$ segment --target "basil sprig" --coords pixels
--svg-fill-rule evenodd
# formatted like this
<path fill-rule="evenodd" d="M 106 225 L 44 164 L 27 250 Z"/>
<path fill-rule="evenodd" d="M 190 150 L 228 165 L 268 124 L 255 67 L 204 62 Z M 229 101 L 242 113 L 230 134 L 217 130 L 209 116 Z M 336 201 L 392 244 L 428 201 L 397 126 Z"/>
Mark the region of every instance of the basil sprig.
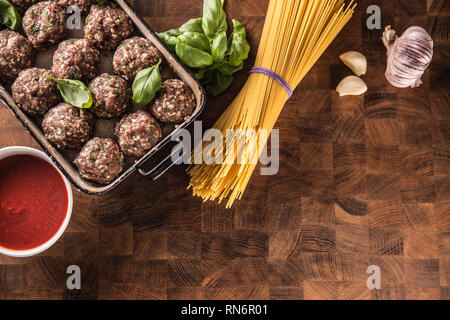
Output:
<path fill-rule="evenodd" d="M 132 86 L 133 96 L 133 101 L 137 107 L 141 107 L 149 104 L 154 98 L 156 94 L 160 89 L 162 85 L 162 80 L 159 68 L 161 61 L 160 59 L 157 64 L 149 68 L 144 69 L 139 72 L 136 76 Z"/>
<path fill-rule="evenodd" d="M 177 54 L 181 61 L 191 68 L 193 72 L 211 94 L 218 95 L 225 91 L 232 83 L 233 79 L 232 75 L 236 72 L 242 70 L 244 66 L 244 62 L 248 57 L 250 49 L 250 45 L 247 41 L 245 28 L 238 20 L 233 20 L 233 25 L 234 29 L 229 39 L 227 39 L 227 28 L 226 15 L 223 9 L 223 1 L 219 0 L 204 0 L 203 13 L 203 18 L 192 19 L 177 29 L 172 29 L 158 35 L 168 48 Z"/>
<path fill-rule="evenodd" d="M 84 83 L 78 80 L 66 79 L 58 79 L 50 76 L 49 78 L 56 82 L 58 88 L 65 102 L 70 104 L 76 107 L 84 109 L 88 109 L 92 107 L 93 101 L 93 97 L 91 92 Z"/>
<path fill-rule="evenodd" d="M 2 24 L 13 30 L 19 30 L 21 26 L 21 17 L 18 11 L 9 1 L 5 0 L 0 0 L 0 24 Z"/>

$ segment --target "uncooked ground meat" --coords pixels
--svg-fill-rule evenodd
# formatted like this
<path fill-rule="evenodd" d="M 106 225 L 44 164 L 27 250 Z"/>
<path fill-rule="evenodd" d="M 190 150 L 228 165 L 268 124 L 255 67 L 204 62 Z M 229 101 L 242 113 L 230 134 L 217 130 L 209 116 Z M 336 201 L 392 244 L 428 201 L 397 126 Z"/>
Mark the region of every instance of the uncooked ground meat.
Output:
<path fill-rule="evenodd" d="M 104 73 L 92 81 L 89 87 L 94 97 L 95 109 L 95 113 L 102 118 L 111 118 L 120 116 L 127 111 L 131 103 L 131 90 L 129 84 L 121 77 Z"/>
<path fill-rule="evenodd" d="M 30 6 L 38 2 L 40 0 L 9 0 L 18 10 L 20 13 L 24 13 Z"/>
<path fill-rule="evenodd" d="M 10 30 L 0 31 L 0 80 L 8 83 L 13 81 L 19 74 L 23 70 L 32 66 L 33 63 L 34 51 L 32 46 L 28 40 L 18 33 Z"/>
<path fill-rule="evenodd" d="M 122 151 L 128 155 L 138 157 L 142 156 L 153 147 L 155 146 L 162 136 L 162 131 L 157 121 L 147 112 L 141 110 L 125 116 L 116 126 L 115 133 Z"/>
<path fill-rule="evenodd" d="M 40 48 L 57 43 L 66 36 L 68 31 L 66 27 L 67 17 L 65 10 L 55 2 L 49 1 L 44 2 L 39 2 L 29 8 L 24 15 L 22 24 L 24 30 L 27 35 L 29 40 L 35 48 Z"/>
<path fill-rule="evenodd" d="M 100 49 L 113 50 L 118 46 L 120 42 L 130 36 L 133 31 L 133 25 L 131 20 L 124 11 L 113 4 L 110 3 L 104 6 L 92 5 L 90 12 L 86 19 L 86 23 L 84 29 L 85 37 L 94 41 L 95 45 Z"/>
<path fill-rule="evenodd" d="M 52 71 L 55 77 L 67 79 L 74 79 L 88 81 L 92 80 L 95 76 L 100 63 L 100 52 L 95 47 L 92 41 L 85 39 L 71 39 L 63 41 L 59 44 L 58 49 L 54 52 Z"/>
<path fill-rule="evenodd" d="M 22 71 L 12 86 L 12 96 L 19 107 L 31 116 L 41 116 L 45 114 L 47 110 L 58 104 L 61 100 L 56 84 L 53 80 L 49 79 L 51 73 L 49 70 L 36 68 L 32 68 Z"/>
<path fill-rule="evenodd" d="M 62 103 L 48 111 L 44 118 L 42 125 L 45 136 L 48 140 L 58 148 L 62 150 L 73 149 L 78 149 L 85 143 L 88 141 L 92 133 L 92 129 L 90 122 L 92 116 L 86 111 L 75 107 L 66 103 Z"/>
<path fill-rule="evenodd" d="M 161 90 L 158 93 L 151 107 L 153 115 L 160 121 L 164 123 L 180 123 L 188 119 L 192 113 L 195 107 L 195 96 L 187 85 L 182 81 L 178 79 L 169 79 L 163 82 Z"/>
<path fill-rule="evenodd" d="M 52 1 L 56 1 L 59 5 L 65 9 L 66 9 L 70 6 L 78 6 L 83 14 L 88 13 L 93 2 L 92 0 L 54 0 Z"/>
<path fill-rule="evenodd" d="M 119 46 L 114 56 L 113 63 L 115 73 L 132 82 L 137 73 L 143 69 L 150 67 L 158 63 L 162 56 L 153 44 L 147 39 L 140 37 L 135 37 L 123 41 Z"/>
<path fill-rule="evenodd" d="M 108 184 L 115 180 L 123 169 L 124 157 L 117 144 L 112 138 L 101 138 L 95 137 L 85 144 L 78 156 L 74 161 L 75 165 L 77 166 L 82 177 L 89 180 L 102 184 Z"/>

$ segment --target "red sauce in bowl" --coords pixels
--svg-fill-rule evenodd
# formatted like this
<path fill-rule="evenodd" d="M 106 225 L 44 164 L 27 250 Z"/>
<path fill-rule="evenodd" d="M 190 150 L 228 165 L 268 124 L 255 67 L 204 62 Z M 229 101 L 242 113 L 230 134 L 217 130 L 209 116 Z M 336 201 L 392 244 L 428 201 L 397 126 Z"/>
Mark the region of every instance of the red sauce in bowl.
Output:
<path fill-rule="evenodd" d="M 7 249 L 16 250 L 26 250 L 36 248 L 51 239 L 57 232 L 63 223 L 68 209 L 68 194 L 65 183 L 59 173 L 51 164 L 40 158 L 28 155 L 15 155 L 0 160 L 0 246 Z"/>

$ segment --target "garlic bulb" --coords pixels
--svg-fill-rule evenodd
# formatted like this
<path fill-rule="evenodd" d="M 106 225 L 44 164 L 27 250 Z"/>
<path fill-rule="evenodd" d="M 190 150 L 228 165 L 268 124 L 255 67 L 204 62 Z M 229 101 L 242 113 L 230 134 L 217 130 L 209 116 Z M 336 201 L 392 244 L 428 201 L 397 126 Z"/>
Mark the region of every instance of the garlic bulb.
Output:
<path fill-rule="evenodd" d="M 431 62 L 433 55 L 433 40 L 425 29 L 416 26 L 408 28 L 401 37 L 397 37 L 396 33 L 389 25 L 385 31 L 383 37 L 383 41 L 387 49 L 387 53 L 388 57 L 387 61 L 386 78 L 392 85 L 399 88 L 413 87 L 419 87 L 422 83 L 422 76 Z"/>

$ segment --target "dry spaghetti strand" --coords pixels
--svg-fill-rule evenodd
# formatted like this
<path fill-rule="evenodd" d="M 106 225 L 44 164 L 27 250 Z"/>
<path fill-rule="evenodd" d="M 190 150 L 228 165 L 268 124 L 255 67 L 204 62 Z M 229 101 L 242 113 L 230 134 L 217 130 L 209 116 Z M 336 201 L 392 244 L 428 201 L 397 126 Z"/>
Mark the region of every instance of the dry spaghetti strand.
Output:
<path fill-rule="evenodd" d="M 202 197 L 203 201 L 228 198 L 227 207 L 231 207 L 236 199 L 241 198 L 255 168 L 268 137 L 264 132 L 272 130 L 289 96 L 284 87 L 267 75 L 253 72 L 239 94 L 214 125 L 213 128 L 221 131 L 224 136 L 224 141 L 230 141 L 236 138 L 227 130 L 232 129 L 242 131 L 255 130 L 257 134 L 249 134 L 242 139 L 238 139 L 234 149 L 241 152 L 241 157 L 237 160 L 239 152 L 236 152 L 233 163 L 227 162 L 223 164 L 202 164 L 194 165 L 188 169 L 191 178 L 189 188 L 193 189 L 193 194 Z M 296 88 L 324 52 L 351 18 L 356 5 L 353 0 L 347 5 L 341 0 L 271 0 L 269 6 L 255 65 L 273 71 L 283 78 L 292 88 Z M 203 152 L 209 144 L 197 145 L 197 151 Z M 225 158 L 225 150 L 221 151 Z"/>

